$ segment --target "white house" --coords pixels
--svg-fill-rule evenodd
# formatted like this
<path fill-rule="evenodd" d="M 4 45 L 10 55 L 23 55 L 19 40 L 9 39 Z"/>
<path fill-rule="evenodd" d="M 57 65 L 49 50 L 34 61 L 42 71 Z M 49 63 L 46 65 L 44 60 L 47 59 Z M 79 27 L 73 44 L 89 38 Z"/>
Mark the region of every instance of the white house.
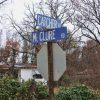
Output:
<path fill-rule="evenodd" d="M 47 83 L 46 82 L 46 81 L 41 75 L 37 69 L 37 66 L 36 65 L 28 64 L 16 64 L 15 67 L 18 71 L 18 77 L 19 81 L 23 82 L 21 81 L 25 80 L 23 81 L 28 81 L 29 79 L 33 79 L 34 77 L 35 81 L 39 82 L 39 81 Z"/>
<path fill-rule="evenodd" d="M 32 64 L 15 64 L 14 67 L 14 69 L 16 73 L 16 77 L 18 77 L 19 81 L 23 82 L 21 81 L 25 80 L 23 81 L 28 81 L 29 79 L 33 79 L 34 78 L 36 82 L 42 81 L 41 82 L 47 83 L 47 82 L 41 75 L 37 69 L 37 66 Z M 0 63 L 0 78 L 2 78 L 8 71 L 9 73 L 10 67 L 10 66 L 3 63 Z"/>
<path fill-rule="evenodd" d="M 21 82 L 22 80 L 26 81 L 33 78 L 33 75 L 37 73 L 35 71 L 37 70 L 37 66 L 30 64 L 16 64 L 15 67 L 18 71 L 18 77 Z"/>

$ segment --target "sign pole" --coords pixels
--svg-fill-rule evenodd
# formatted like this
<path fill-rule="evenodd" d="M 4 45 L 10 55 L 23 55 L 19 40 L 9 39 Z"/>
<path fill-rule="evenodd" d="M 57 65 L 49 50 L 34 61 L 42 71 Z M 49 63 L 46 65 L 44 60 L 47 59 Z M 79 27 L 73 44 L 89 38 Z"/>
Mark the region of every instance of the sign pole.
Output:
<path fill-rule="evenodd" d="M 54 80 L 53 69 L 53 51 L 52 42 L 47 42 L 47 46 L 48 56 L 48 75 L 49 89 L 49 100 L 54 100 L 54 83 L 53 85 Z"/>

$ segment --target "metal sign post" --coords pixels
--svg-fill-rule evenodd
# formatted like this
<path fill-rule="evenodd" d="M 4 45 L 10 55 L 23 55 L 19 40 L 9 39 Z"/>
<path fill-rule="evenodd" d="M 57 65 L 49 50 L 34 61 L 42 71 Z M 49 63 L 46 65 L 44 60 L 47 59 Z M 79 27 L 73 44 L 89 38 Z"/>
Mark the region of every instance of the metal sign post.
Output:
<path fill-rule="evenodd" d="M 48 42 L 47 44 L 48 58 L 48 76 L 49 82 L 48 80 L 49 84 L 49 100 L 55 100 L 53 99 L 54 97 L 54 81 L 53 68 L 53 53 L 52 42 Z"/>

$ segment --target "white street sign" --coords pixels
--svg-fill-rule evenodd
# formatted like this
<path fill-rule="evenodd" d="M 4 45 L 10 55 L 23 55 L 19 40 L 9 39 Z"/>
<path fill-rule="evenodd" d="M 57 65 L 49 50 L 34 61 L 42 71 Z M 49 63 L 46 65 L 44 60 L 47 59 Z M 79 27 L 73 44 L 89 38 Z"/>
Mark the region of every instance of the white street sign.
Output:
<path fill-rule="evenodd" d="M 65 71 L 66 69 L 66 56 L 65 52 L 61 49 L 59 45 L 55 43 L 53 43 L 53 67 L 54 77 L 54 81 L 58 81 L 62 75 Z M 39 71 L 46 80 L 48 80 L 48 58 L 47 49 L 47 45 L 45 44 L 37 55 L 37 66 L 39 67 L 37 67 Z"/>

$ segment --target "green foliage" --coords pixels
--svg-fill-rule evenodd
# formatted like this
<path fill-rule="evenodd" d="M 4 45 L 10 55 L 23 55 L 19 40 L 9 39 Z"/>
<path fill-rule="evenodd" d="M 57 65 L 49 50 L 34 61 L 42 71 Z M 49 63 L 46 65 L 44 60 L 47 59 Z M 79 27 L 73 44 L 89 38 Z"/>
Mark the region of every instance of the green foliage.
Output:
<path fill-rule="evenodd" d="M 69 86 L 72 82 L 72 81 L 69 76 L 64 74 L 62 77 L 61 81 L 59 82 L 60 84 L 58 85 L 65 86 Z"/>
<path fill-rule="evenodd" d="M 9 77 L 2 77 L 4 78 L 0 79 L 0 100 L 12 100 L 16 99 L 17 100 L 27 100 L 29 91 L 29 86 L 30 88 L 31 82 L 30 81 L 26 82 L 22 82 L 22 83 L 17 80 L 18 79 L 13 79 Z"/>
<path fill-rule="evenodd" d="M 36 85 L 35 97 L 39 100 L 43 100 L 41 99 L 45 100 L 48 100 L 48 89 L 46 85 L 45 86 L 43 82 L 38 82 Z"/>
<path fill-rule="evenodd" d="M 22 81 L 24 82 L 20 82 L 16 79 L 13 79 L 9 77 L 2 77 L 4 78 L 0 79 L 0 100 L 32 100 L 32 99 L 28 99 L 31 98 L 35 97 L 38 100 L 48 100 L 49 97 L 48 92 L 48 87 L 41 82 L 35 83 L 34 80 L 30 80 L 26 82 Z M 100 100 L 100 95 L 98 95 L 98 92 L 95 92 L 91 89 L 86 86 L 81 84 L 82 85 L 75 85 L 68 87 L 61 87 L 58 92 L 55 93 L 55 100 Z M 32 87 L 32 86 L 36 86 L 35 89 L 35 91 L 31 91 Z M 33 100 L 36 100 L 34 98 Z"/>
<path fill-rule="evenodd" d="M 58 91 L 60 92 L 56 93 L 55 98 L 55 100 L 99 100 L 97 97 L 96 93 L 88 88 L 87 86 L 83 85 L 75 85 L 77 86 L 73 86 L 66 88 L 68 87 L 63 87 Z"/>

